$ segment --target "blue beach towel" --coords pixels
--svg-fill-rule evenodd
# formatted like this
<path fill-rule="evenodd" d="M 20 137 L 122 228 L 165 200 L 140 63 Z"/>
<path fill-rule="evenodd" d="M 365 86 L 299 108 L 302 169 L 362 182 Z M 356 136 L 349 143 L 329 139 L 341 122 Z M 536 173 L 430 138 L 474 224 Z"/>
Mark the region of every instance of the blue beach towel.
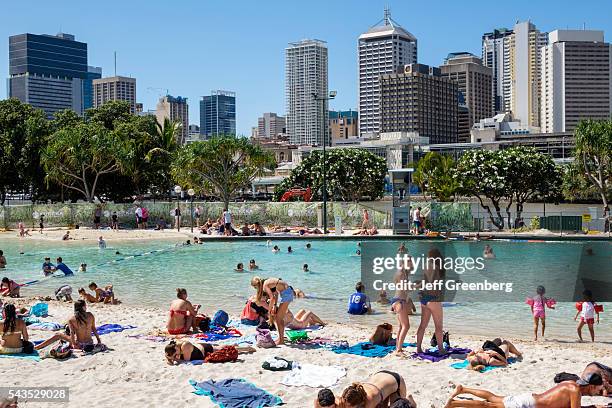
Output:
<path fill-rule="evenodd" d="M 395 350 L 395 345 L 382 346 L 380 345 L 375 345 L 369 342 L 362 342 L 349 347 L 333 347 L 332 351 L 337 354 L 351 354 L 366 357 L 378 358 L 387 356 L 387 355 Z M 404 347 L 416 347 L 416 344 L 412 343 L 404 343 Z"/>
<path fill-rule="evenodd" d="M 124 326 L 119 324 L 103 324 L 105 325 L 98 326 L 97 329 L 99 335 L 103 335 L 111 333 L 120 332 L 121 332 L 125 330 L 132 329 L 136 328 L 136 326 L 128 325 Z"/>
<path fill-rule="evenodd" d="M 197 383 L 193 380 L 188 381 L 195 389 L 194 394 L 208 396 L 216 404 L 221 408 L 256 408 L 277 406 L 282 404 L 281 398 L 271 394 L 266 391 L 243 379 L 229 379 L 217 380 L 209 380 Z"/>
<path fill-rule="evenodd" d="M 60 330 L 65 326 L 59 323 L 55 322 L 40 321 L 26 326 L 31 330 L 56 331 Z"/>
<path fill-rule="evenodd" d="M 455 369 L 467 369 L 469 365 L 469 363 L 467 359 L 466 360 L 452 364 L 449 366 Z M 506 367 L 494 366 L 487 366 L 481 371 L 482 373 L 490 371 L 497 368 L 504 368 Z M 517 361 L 517 359 L 515 358 L 509 358 L 507 363 L 511 364 Z"/>
<path fill-rule="evenodd" d="M 0 358 L 12 358 L 27 359 L 32 360 L 37 362 L 41 360 L 39 355 L 37 351 L 32 352 L 34 353 L 28 354 L 21 353 L 15 354 L 0 354 Z"/>

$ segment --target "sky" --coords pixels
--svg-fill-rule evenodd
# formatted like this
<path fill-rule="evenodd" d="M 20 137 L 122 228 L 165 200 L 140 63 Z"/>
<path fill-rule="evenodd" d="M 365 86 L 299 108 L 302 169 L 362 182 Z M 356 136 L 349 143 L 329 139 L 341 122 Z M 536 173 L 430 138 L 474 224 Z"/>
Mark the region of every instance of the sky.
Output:
<path fill-rule="evenodd" d="M 0 78 L 8 78 L 8 36 L 22 33 L 49 34 L 60 32 L 74 34 L 77 40 L 88 43 L 88 64 L 103 67 L 103 76 L 112 76 L 114 72 L 113 52 L 117 51 L 117 74 L 137 78 L 137 101 L 143 103 L 145 110 L 154 109 L 158 98 L 167 93 L 188 98 L 191 124 L 199 124 L 199 99 L 217 89 L 233 91 L 237 94 L 237 133 L 248 136 L 263 112 L 285 113 L 284 51 L 288 43 L 308 38 L 327 41 L 329 52 L 329 89 L 339 92 L 329 108 L 337 110 L 356 109 L 358 102 L 357 39 L 360 34 L 382 19 L 384 7 L 389 6 L 393 19 L 418 38 L 418 63 L 439 66 L 449 52 L 468 51 L 480 56 L 482 34 L 498 27 L 512 27 L 515 22 L 529 19 L 542 31 L 585 28 L 605 30 L 607 42 L 612 36 L 612 0 L 591 0 L 584 2 L 565 0 L 514 0 L 507 2 L 476 0 L 439 0 L 431 2 L 401 0 L 315 0 L 253 1 L 166 0 L 85 2 L 81 0 L 34 1 L 1 1 L 0 7 Z M 6 98 L 6 80 L 0 80 L 0 98 Z"/>

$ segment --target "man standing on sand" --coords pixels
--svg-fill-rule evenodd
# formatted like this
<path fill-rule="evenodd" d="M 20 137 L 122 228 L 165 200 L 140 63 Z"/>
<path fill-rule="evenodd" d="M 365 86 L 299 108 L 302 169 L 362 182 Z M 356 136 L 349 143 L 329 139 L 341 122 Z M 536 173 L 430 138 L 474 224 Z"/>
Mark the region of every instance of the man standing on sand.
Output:
<path fill-rule="evenodd" d="M 457 386 L 445 407 L 446 408 L 581 408 L 581 396 L 593 396 L 600 395 L 603 384 L 602 377 L 598 374 L 594 373 L 575 382 L 567 381 L 557 385 L 541 394 L 534 394 L 528 393 L 515 396 L 499 396 L 484 390 L 466 388 L 460 385 Z M 469 394 L 484 400 L 459 400 L 454 398 L 462 394 Z"/>
<path fill-rule="evenodd" d="M 100 206 L 99 205 L 95 207 L 94 214 L 94 227 L 95 229 L 99 229 L 101 221 L 102 214 L 102 210 Z"/>
<path fill-rule="evenodd" d="M 231 211 L 227 208 L 225 208 L 223 212 L 224 231 L 224 235 L 229 236 L 233 235 L 232 234 L 232 225 L 231 227 L 232 221 L 232 216 Z"/>
<path fill-rule="evenodd" d="M 84 300 L 79 300 L 74 303 L 74 316 L 69 319 L 68 324 L 70 331 L 70 336 L 63 333 L 57 333 L 49 339 L 35 346 L 36 351 L 42 349 L 59 340 L 69 341 L 73 349 L 78 349 L 89 352 L 94 351 L 97 347 L 98 351 L 102 351 L 107 348 L 102 344 L 96 328 L 94 315 L 86 310 L 86 304 Z M 97 341 L 97 345 L 94 346 L 92 332 Z"/>
<path fill-rule="evenodd" d="M 181 213 L 180 204 L 177 204 L 177 205 L 174 211 L 175 226 L 176 230 L 180 232 L 181 217 Z"/>

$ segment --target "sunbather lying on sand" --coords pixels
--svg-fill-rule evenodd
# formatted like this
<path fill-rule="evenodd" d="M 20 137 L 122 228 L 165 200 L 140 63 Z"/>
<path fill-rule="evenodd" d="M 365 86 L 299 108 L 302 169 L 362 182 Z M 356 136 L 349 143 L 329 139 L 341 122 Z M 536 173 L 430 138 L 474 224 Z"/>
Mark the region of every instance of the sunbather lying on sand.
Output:
<path fill-rule="evenodd" d="M 172 340 L 165 348 L 165 357 L 168 364 L 173 365 L 186 361 L 191 361 L 204 360 L 208 354 L 212 353 L 220 348 L 206 343 L 192 343 L 189 339 L 183 338 L 176 340 Z M 236 347 L 239 354 L 245 354 L 257 351 L 252 347 Z"/>
<path fill-rule="evenodd" d="M 602 382 L 602 378 L 597 374 L 593 374 L 579 383 L 569 382 L 564 382 L 540 394 L 527 393 L 514 396 L 498 396 L 488 391 L 468 388 L 458 385 L 449 400 L 445 408 L 552 408 L 580 408 L 582 396 L 593 396 L 601 394 Z M 456 397 L 462 394 L 467 394 L 483 399 L 481 400 L 462 400 L 456 399 Z"/>
<path fill-rule="evenodd" d="M 325 324 L 318 316 L 311 311 L 301 309 L 294 315 L 289 309 L 284 319 L 286 327 L 293 330 L 299 330 L 304 329 L 311 326 L 317 325 L 324 326 Z"/>
<path fill-rule="evenodd" d="M 521 359 L 522 355 L 511 342 L 497 338 L 497 339 L 485 341 L 481 349 L 468 354 L 467 359 L 469 363 L 468 368 L 477 371 L 482 371 L 486 366 L 506 367 L 508 364 L 508 359 L 511 353 Z"/>
<path fill-rule="evenodd" d="M 603 381 L 602 396 L 612 396 L 612 368 L 604 365 L 598 362 L 593 362 L 588 364 L 580 376 L 573 374 L 565 373 L 557 374 L 554 379 L 555 383 L 560 383 L 564 381 L 571 381 L 575 382 L 580 380 L 582 378 L 587 378 L 591 374 L 595 373 L 601 376 Z"/>
<path fill-rule="evenodd" d="M 401 398 L 406 398 L 411 405 L 411 408 L 416 408 L 416 404 L 411 395 L 406 397 L 407 392 L 405 380 L 398 374 L 390 371 L 382 370 L 370 377 L 367 382 L 359 383 L 354 383 L 348 387 L 343 392 L 342 397 L 336 398 L 331 390 L 325 389 L 320 391 L 314 405 L 316 407 L 327 407 L 366 408 L 385 407 Z"/>

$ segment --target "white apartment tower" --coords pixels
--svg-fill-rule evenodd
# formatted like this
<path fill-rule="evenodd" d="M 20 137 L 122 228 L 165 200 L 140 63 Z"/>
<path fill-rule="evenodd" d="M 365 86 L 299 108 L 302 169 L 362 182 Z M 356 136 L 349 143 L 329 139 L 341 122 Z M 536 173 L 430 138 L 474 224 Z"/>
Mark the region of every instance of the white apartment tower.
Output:
<path fill-rule="evenodd" d="M 317 100 L 312 96 L 327 97 L 328 93 L 328 49 L 325 41 L 310 39 L 289 44 L 285 51 L 286 59 L 285 69 L 286 81 L 286 125 L 290 143 L 298 145 L 323 145 L 324 135 L 328 136 L 325 144 L 329 144 L 328 117 L 328 102 Z"/>
<path fill-rule="evenodd" d="M 612 58 L 610 44 L 605 42 L 603 31 L 583 30 L 556 30 L 550 33 L 548 45 L 542 48 L 541 97 L 541 127 L 543 132 L 572 132 L 581 119 L 606 119 L 610 117 L 612 88 L 611 66 Z"/>
<path fill-rule="evenodd" d="M 389 8 L 385 10 L 383 20 L 359 36 L 358 43 L 359 65 L 359 116 L 360 132 L 362 136 L 378 134 L 380 127 L 380 113 L 379 109 L 380 97 L 380 90 L 379 79 L 381 75 L 395 73 L 398 69 L 408 65 L 417 63 L 417 38 L 391 19 Z"/>
<path fill-rule="evenodd" d="M 507 47 L 510 42 L 506 39 L 513 34 L 513 31 L 506 28 L 498 28 L 489 33 L 485 33 L 482 37 L 482 61 L 484 66 L 491 68 L 492 72 L 492 93 L 493 111 L 496 113 L 501 113 L 509 110 L 509 106 L 506 106 L 504 102 L 504 84 L 506 80 L 505 74 L 510 71 L 507 65 L 509 60 Z"/>

